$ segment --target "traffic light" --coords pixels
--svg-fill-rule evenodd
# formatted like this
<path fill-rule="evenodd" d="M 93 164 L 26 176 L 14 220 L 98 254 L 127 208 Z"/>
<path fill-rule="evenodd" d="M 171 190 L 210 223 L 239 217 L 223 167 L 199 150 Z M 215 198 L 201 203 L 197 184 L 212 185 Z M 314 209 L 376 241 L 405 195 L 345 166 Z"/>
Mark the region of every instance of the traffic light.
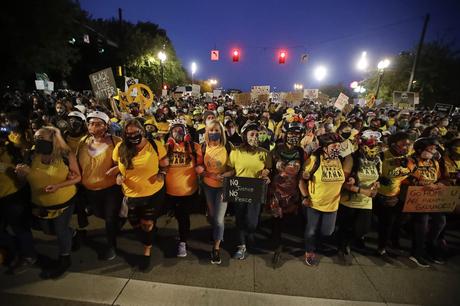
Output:
<path fill-rule="evenodd" d="M 279 56 L 279 64 L 285 64 L 286 56 L 287 56 L 287 52 L 285 51 L 280 51 Z"/>
<path fill-rule="evenodd" d="M 234 49 L 232 53 L 233 62 L 238 62 L 239 60 L 240 55 L 240 51 L 238 49 Z"/>

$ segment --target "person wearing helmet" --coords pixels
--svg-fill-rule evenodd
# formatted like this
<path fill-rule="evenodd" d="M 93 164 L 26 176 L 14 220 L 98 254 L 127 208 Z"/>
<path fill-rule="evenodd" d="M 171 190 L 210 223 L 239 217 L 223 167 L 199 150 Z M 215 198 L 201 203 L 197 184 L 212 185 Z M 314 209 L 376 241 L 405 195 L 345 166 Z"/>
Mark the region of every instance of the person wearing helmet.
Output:
<path fill-rule="evenodd" d="M 218 113 L 217 118 L 218 120 L 223 123 L 224 119 L 224 115 L 225 109 L 223 106 L 219 106 L 217 109 L 217 115 Z"/>
<path fill-rule="evenodd" d="M 206 110 L 203 114 L 203 119 L 204 125 L 199 125 L 196 129 L 196 135 L 198 136 L 198 140 L 196 139 L 194 139 L 194 141 L 200 143 L 200 144 L 204 142 L 204 135 L 206 128 L 207 125 L 211 122 L 216 119 L 216 114 L 215 112 L 210 110 Z"/>
<path fill-rule="evenodd" d="M 121 207 L 122 197 L 121 187 L 116 184 L 116 176 L 118 173 L 118 168 L 114 163 L 112 159 L 113 150 L 118 143 L 122 141 L 120 137 L 109 135 L 108 130 L 110 121 L 109 116 L 99 111 L 95 111 L 87 114 L 88 135 L 81 140 L 78 146 L 77 157 L 81 171 L 82 179 L 81 183 L 83 187 L 81 191 L 87 204 L 91 207 L 95 216 L 105 220 L 105 225 L 107 245 L 99 257 L 104 260 L 111 260 L 116 257 L 116 235 L 117 235 L 119 220 L 118 214 Z"/>
<path fill-rule="evenodd" d="M 64 138 L 74 154 L 76 154 L 77 148 L 80 141 L 87 133 L 86 121 L 86 117 L 81 112 L 77 111 L 72 111 L 68 113 L 68 123 L 69 121 L 68 129 L 64 133 Z"/>
<path fill-rule="evenodd" d="M 411 142 L 407 133 L 403 132 L 398 132 L 388 137 L 388 149 L 383 153 L 382 164 L 382 172 L 379 180 L 380 184 L 377 195 L 374 202 L 373 209 L 378 218 L 378 245 L 377 254 L 380 256 L 386 256 L 388 246 L 391 240 L 393 248 L 399 248 L 399 230 L 397 221 L 401 214 L 403 202 L 400 198 L 401 188 L 403 181 L 407 179 L 412 169 L 412 162 L 408 157 L 411 147 Z"/>
<path fill-rule="evenodd" d="M 413 229 L 413 234 L 411 256 L 408 258 L 421 267 L 430 267 L 428 260 L 441 265 L 445 261 L 440 254 L 439 249 L 439 243 L 438 239 L 440 234 L 444 228 L 446 223 L 446 218 L 444 213 L 435 212 L 435 213 L 412 213 Z M 438 150 L 439 144 L 435 138 L 420 138 L 414 142 L 414 153 L 411 157 L 412 161 L 412 169 L 409 180 L 409 184 L 413 186 L 424 186 L 426 190 L 436 190 L 448 183 L 448 179 L 442 176 L 441 168 L 439 164 L 440 154 Z M 428 223 L 431 218 L 431 224 Z"/>
<path fill-rule="evenodd" d="M 337 129 L 337 133 L 345 140 L 341 143 L 341 151 L 340 156 L 343 158 L 351 154 L 357 150 L 357 146 L 355 146 L 356 141 L 354 141 L 354 139 L 352 135 L 352 129 L 350 124 L 346 122 L 342 122 Z"/>
<path fill-rule="evenodd" d="M 372 199 L 376 196 L 379 185 L 378 179 L 381 172 L 381 163 L 380 156 L 381 148 L 380 143 L 381 133 L 370 130 L 366 130 L 360 136 L 358 150 L 345 158 L 343 168 L 345 175 L 346 182 L 343 187 L 341 194 L 338 216 L 339 255 L 346 265 L 352 265 L 352 257 L 350 249 L 350 245 L 354 239 L 358 246 L 364 247 L 364 237 L 370 230 L 372 215 Z"/>
<path fill-rule="evenodd" d="M 328 236 L 333 233 L 340 199 L 340 193 L 342 186 L 345 181 L 345 177 L 340 158 L 340 143 L 344 140 L 341 136 L 335 133 L 327 133 L 318 137 L 319 143 L 319 147 L 309 158 L 305 163 L 302 178 L 299 182 L 299 186 L 302 196 L 302 201 L 304 212 L 307 222 L 304 235 L 305 239 L 305 254 L 304 261 L 306 265 L 311 266 L 319 264 L 319 260 L 316 254 L 316 243 L 321 236 Z"/>
<path fill-rule="evenodd" d="M 187 257 L 187 242 L 190 232 L 190 215 L 192 206 L 195 201 L 198 188 L 198 175 L 202 174 L 204 170 L 202 153 L 200 145 L 192 140 L 187 128 L 184 120 L 176 119 L 171 122 L 169 132 L 169 137 L 166 146 L 167 155 L 170 162 L 166 176 L 166 197 L 168 205 L 174 210 L 179 229 L 179 241 L 177 253 L 178 257 Z"/>
<path fill-rule="evenodd" d="M 258 134 L 260 127 L 258 123 L 250 123 L 244 125 L 241 131 L 243 139 L 243 143 L 238 147 L 232 149 L 228 161 L 228 166 L 232 169 L 232 173 L 238 177 L 257 178 L 262 178 L 268 183 L 271 166 L 271 154 L 266 150 L 259 147 L 258 138 Z M 254 234 L 258 224 L 262 203 L 234 203 L 235 217 L 236 225 L 238 236 L 238 244 L 236 253 L 232 257 L 239 260 L 245 260 L 247 256 L 246 243 L 254 241 Z"/>
<path fill-rule="evenodd" d="M 282 245 L 281 236 L 283 231 L 285 231 L 289 224 L 292 224 L 293 219 L 298 213 L 300 207 L 301 197 L 299 189 L 299 182 L 301 170 L 303 163 L 306 159 L 306 155 L 304 151 L 300 146 L 300 142 L 305 132 L 305 128 L 301 121 L 285 122 L 284 130 L 285 138 L 283 143 L 277 143 L 273 151 L 273 163 L 275 166 L 273 178 L 269 188 L 267 207 L 272 216 L 272 236 L 274 247 L 273 266 L 278 264 L 282 250 Z"/>

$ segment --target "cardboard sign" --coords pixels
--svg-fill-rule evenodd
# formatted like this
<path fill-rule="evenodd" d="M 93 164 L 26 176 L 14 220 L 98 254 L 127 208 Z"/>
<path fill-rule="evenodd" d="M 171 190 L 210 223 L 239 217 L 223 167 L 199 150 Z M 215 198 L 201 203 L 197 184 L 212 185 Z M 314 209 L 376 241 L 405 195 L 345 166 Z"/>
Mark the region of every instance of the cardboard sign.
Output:
<path fill-rule="evenodd" d="M 116 85 L 113 73 L 111 68 L 107 68 L 105 69 L 89 75 L 93 91 L 96 99 L 104 99 L 108 98 L 117 93 Z"/>
<path fill-rule="evenodd" d="M 251 94 L 249 93 L 240 93 L 234 95 L 235 99 L 235 103 L 238 105 L 247 106 L 251 104 Z"/>
<path fill-rule="evenodd" d="M 436 113 L 441 113 L 447 115 L 449 115 L 451 112 L 453 108 L 453 105 L 448 104 L 436 103 L 433 109 Z"/>
<path fill-rule="evenodd" d="M 421 212 L 452 212 L 458 204 L 460 206 L 460 186 L 448 186 L 433 190 L 428 190 L 421 186 L 410 186 L 408 189 L 404 206 L 403 212 L 410 212 L 414 213 Z"/>
<path fill-rule="evenodd" d="M 317 99 L 319 94 L 319 89 L 304 89 L 304 93 L 303 97 L 305 98 L 312 99 Z"/>
<path fill-rule="evenodd" d="M 335 102 L 334 107 L 342 111 L 346 104 L 347 106 L 349 98 L 349 97 L 342 93 L 341 92 Z"/>
<path fill-rule="evenodd" d="M 282 102 L 286 102 L 292 104 L 290 105 L 299 106 L 302 101 L 304 96 L 302 92 L 283 92 L 281 93 L 280 94 L 280 98 Z"/>
<path fill-rule="evenodd" d="M 223 185 L 223 198 L 225 202 L 245 203 L 249 204 L 256 203 L 260 203 L 264 204 L 266 202 L 267 190 L 267 186 L 263 179 L 250 178 L 238 177 L 233 177 L 229 178 L 225 178 Z"/>
<path fill-rule="evenodd" d="M 415 107 L 416 93 L 412 92 L 408 92 L 394 91 L 393 94 L 393 106 L 401 110 L 406 109 L 413 110 Z"/>

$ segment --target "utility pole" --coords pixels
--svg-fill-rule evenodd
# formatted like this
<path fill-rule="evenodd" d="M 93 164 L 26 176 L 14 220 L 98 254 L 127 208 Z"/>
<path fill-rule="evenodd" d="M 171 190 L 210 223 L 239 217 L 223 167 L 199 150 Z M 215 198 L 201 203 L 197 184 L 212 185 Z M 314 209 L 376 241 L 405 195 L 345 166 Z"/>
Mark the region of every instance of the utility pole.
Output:
<path fill-rule="evenodd" d="M 419 43 L 416 51 L 415 58 L 413 64 L 409 82 L 407 89 L 407 92 L 410 92 L 411 90 L 415 75 L 417 66 L 419 59 L 426 32 L 427 27 L 430 17 L 428 13 L 425 17 L 422 31 Z"/>

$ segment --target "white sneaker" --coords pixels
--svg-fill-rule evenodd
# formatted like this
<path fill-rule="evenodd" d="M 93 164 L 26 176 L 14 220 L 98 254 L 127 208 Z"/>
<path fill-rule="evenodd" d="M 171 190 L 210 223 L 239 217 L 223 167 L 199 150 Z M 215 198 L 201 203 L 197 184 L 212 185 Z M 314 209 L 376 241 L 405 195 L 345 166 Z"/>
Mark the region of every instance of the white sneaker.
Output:
<path fill-rule="evenodd" d="M 177 258 L 178 257 L 185 257 L 187 256 L 186 243 L 184 242 L 180 242 L 178 246 Z"/>

